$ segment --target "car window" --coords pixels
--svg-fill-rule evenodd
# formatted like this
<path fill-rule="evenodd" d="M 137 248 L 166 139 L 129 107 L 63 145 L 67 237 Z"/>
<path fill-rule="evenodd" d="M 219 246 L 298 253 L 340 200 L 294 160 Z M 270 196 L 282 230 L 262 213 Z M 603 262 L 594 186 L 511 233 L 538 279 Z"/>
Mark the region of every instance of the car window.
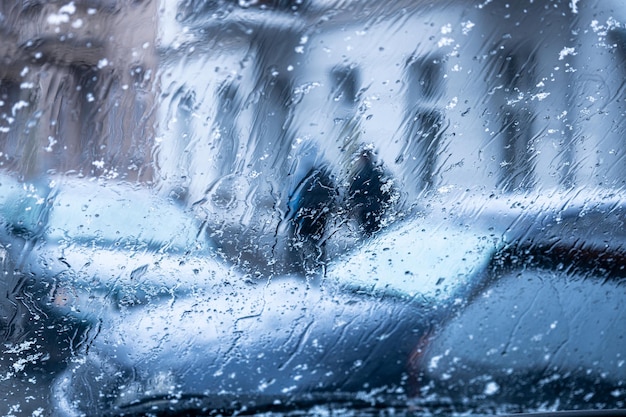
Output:
<path fill-rule="evenodd" d="M 574 411 L 624 413 L 626 401 L 626 12 L 622 1 L 538 0 L 360 1 L 338 0 L 21 0 L 0 3 L 0 257 L 0 414 L 10 416 L 213 415 L 382 415 L 463 414 L 486 415 Z"/>

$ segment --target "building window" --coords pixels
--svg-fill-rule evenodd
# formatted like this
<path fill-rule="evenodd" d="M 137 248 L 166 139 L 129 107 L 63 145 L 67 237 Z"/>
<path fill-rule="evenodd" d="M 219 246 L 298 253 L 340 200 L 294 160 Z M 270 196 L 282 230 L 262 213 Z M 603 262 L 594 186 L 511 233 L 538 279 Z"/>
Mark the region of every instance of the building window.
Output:
<path fill-rule="evenodd" d="M 527 94 L 533 87 L 535 60 L 534 56 L 520 48 L 518 52 L 505 54 L 498 76 L 502 79 L 503 87 L 502 102 L 499 112 L 501 143 L 499 188 L 505 191 L 528 190 L 534 186 L 535 180 L 532 139 L 533 135 L 534 111 Z"/>
<path fill-rule="evenodd" d="M 431 188 L 434 184 L 434 174 L 436 170 L 437 158 L 445 122 L 444 114 L 438 109 L 437 99 L 443 94 L 445 69 L 442 60 L 437 57 L 429 56 L 411 58 L 407 63 L 405 70 L 405 79 L 407 84 L 404 115 L 405 132 L 403 136 L 404 144 L 395 162 L 404 166 L 403 171 L 410 179 L 410 183 L 415 185 L 418 191 Z"/>

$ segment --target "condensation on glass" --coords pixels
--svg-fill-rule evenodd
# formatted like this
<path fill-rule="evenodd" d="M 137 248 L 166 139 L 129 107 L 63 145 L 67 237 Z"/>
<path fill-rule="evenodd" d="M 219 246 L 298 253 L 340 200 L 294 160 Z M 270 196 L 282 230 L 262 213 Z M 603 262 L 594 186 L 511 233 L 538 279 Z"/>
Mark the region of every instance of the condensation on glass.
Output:
<path fill-rule="evenodd" d="M 620 0 L 426 1 L 232 0 L 21 0 L 0 3 L 0 261 L 4 278 L 0 282 L 0 414 L 34 416 L 253 413 L 372 413 L 382 410 L 495 414 L 549 410 L 626 408 L 626 233 L 626 14 Z"/>

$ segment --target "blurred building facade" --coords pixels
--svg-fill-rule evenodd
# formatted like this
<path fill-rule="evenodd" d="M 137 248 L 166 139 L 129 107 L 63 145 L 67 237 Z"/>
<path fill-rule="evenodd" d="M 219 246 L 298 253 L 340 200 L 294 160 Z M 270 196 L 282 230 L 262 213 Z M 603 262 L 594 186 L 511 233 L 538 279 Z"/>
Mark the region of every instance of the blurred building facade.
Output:
<path fill-rule="evenodd" d="M 157 63 L 154 44 L 156 37 L 156 3 L 149 1 L 82 0 L 70 1 L 19 0 L 15 2 L 3 2 L 0 6 L 1 55 L 3 60 L 0 76 L 1 103 L 0 110 L 0 163 L 3 168 L 18 172 L 22 179 L 30 180 L 49 173 L 73 174 L 93 177 L 100 176 L 133 180 L 151 178 L 151 143 L 153 136 L 154 79 Z"/>
<path fill-rule="evenodd" d="M 180 142 L 180 128 L 162 125 L 163 139 L 175 143 L 162 162 L 168 172 L 182 171 L 169 159 L 186 149 L 190 159 L 181 165 L 191 194 L 202 195 L 214 180 L 232 174 L 289 177 L 297 164 L 349 164 L 350 156 L 345 154 L 349 141 L 371 148 L 410 201 L 426 190 L 478 188 L 486 193 L 589 187 L 623 188 L 626 179 L 624 82 L 626 78 L 624 13 L 618 3 L 586 4 L 571 1 L 487 2 L 396 2 L 392 5 L 369 2 L 250 2 L 243 8 L 229 2 L 188 1 L 168 3 L 172 10 L 161 17 L 162 56 L 178 56 L 163 61 L 166 91 L 182 104 L 168 106 L 190 114 L 178 118 L 169 113 L 160 120 L 183 120 L 188 140 Z M 225 155 L 238 155 L 237 161 L 224 162 Z"/>
<path fill-rule="evenodd" d="M 28 178 L 50 171 L 156 182 L 163 190 L 177 190 L 192 203 L 209 197 L 224 207 L 229 201 L 250 199 L 250 188 L 269 206 L 285 205 L 286 195 L 312 165 L 331 165 L 340 183 L 346 175 L 356 150 L 368 147 L 409 203 L 426 191 L 458 189 L 511 192 L 580 186 L 622 188 L 626 179 L 624 86 L 626 62 L 624 13 L 617 0 L 594 4 L 574 1 L 464 2 L 397 1 L 391 4 L 294 0 L 257 1 L 161 0 L 97 0 L 53 1 L 24 0 L 0 5 L 3 64 L 1 78 L 0 163 Z M 277 186 L 277 177 L 287 182 Z"/>

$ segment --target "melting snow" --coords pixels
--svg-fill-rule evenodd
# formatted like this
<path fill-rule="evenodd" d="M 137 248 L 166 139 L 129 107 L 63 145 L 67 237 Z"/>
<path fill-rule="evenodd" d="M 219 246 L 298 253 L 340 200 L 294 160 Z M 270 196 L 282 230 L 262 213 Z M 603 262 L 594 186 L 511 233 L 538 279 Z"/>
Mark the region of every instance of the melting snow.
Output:
<path fill-rule="evenodd" d="M 496 382 L 490 381 L 492 382 L 488 382 L 485 387 L 484 392 L 485 395 L 490 396 L 496 394 L 499 390 L 499 386 Z"/>
<path fill-rule="evenodd" d="M 575 48 L 571 47 L 564 47 L 559 53 L 559 60 L 563 60 L 566 56 L 571 55 L 577 55 L 576 51 L 575 53 Z"/>

